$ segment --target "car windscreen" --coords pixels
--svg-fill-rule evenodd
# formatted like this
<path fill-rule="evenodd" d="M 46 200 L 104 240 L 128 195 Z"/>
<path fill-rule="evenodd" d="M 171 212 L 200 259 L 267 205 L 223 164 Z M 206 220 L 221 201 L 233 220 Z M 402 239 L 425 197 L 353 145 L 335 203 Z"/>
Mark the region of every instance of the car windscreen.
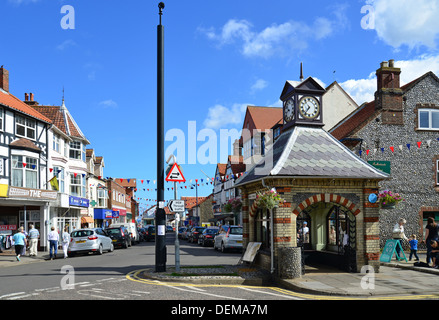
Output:
<path fill-rule="evenodd" d="M 76 230 L 78 231 L 73 231 L 71 235 L 71 236 L 76 238 L 79 237 L 87 237 L 93 235 L 93 231 L 91 230 Z"/>
<path fill-rule="evenodd" d="M 155 232 L 155 227 L 150 227 L 149 226 L 148 231 L 153 232 Z"/>
<path fill-rule="evenodd" d="M 205 234 L 216 234 L 218 231 L 218 229 L 206 229 L 205 232 Z"/>
<path fill-rule="evenodd" d="M 232 227 L 234 228 L 230 228 L 230 230 L 229 234 L 240 235 L 244 234 L 243 233 L 243 228 L 241 227 Z"/>
<path fill-rule="evenodd" d="M 106 232 L 109 234 L 120 234 L 121 232 L 122 231 L 118 228 L 113 228 L 115 229 L 106 229 Z"/>
<path fill-rule="evenodd" d="M 201 228 L 195 228 L 194 232 L 195 231 L 200 232 L 200 233 L 204 231 L 206 229 L 203 227 L 199 227 Z"/>

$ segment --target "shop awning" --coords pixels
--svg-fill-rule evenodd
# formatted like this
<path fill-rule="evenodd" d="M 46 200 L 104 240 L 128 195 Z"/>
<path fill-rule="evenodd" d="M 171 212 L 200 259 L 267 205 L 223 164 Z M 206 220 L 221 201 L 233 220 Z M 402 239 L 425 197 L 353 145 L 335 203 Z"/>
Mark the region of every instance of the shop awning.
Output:
<path fill-rule="evenodd" d="M 92 217 L 86 216 L 82 216 L 81 219 L 81 223 L 93 223 L 94 221 Z"/>

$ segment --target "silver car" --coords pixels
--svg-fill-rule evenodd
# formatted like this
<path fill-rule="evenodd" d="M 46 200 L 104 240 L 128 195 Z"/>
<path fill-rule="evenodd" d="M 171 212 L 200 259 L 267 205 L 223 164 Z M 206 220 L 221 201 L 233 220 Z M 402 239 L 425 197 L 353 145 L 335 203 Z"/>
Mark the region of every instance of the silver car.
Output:
<path fill-rule="evenodd" d="M 213 246 L 215 250 L 220 249 L 223 253 L 230 249 L 236 249 L 242 252 L 243 246 L 243 227 L 235 225 L 222 225 L 218 233 L 214 239 L 214 246 Z"/>
<path fill-rule="evenodd" d="M 73 256 L 77 253 L 93 252 L 101 255 L 105 251 L 111 252 L 114 250 L 114 246 L 110 237 L 106 233 L 103 229 L 99 228 L 95 228 L 93 229 L 80 229 L 76 230 L 71 233 L 71 240 L 68 249 L 68 256 Z"/>

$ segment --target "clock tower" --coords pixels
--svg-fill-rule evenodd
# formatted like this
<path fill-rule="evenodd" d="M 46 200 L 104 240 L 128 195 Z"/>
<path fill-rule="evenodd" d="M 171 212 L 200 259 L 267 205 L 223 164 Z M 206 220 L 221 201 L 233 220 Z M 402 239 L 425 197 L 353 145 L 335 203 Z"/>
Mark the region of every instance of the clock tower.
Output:
<path fill-rule="evenodd" d="M 283 131 L 287 130 L 291 127 L 299 125 L 304 126 L 316 126 L 321 127 L 324 125 L 322 111 L 322 97 L 326 90 L 314 79 L 311 76 L 304 80 L 301 74 L 301 81 L 286 81 L 284 88 L 280 97 L 283 104 Z"/>

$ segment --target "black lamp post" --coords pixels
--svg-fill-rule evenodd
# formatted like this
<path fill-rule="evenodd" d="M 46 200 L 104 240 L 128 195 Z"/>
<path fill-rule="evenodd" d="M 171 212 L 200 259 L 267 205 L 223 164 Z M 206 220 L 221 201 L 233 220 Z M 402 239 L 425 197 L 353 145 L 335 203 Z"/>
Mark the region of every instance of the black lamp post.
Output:
<path fill-rule="evenodd" d="M 156 239 L 155 243 L 156 247 L 156 251 L 155 272 L 166 272 L 166 241 L 165 237 L 166 219 L 166 214 L 164 208 L 164 28 L 162 24 L 162 11 L 165 6 L 163 2 L 160 2 L 158 6 L 159 8 L 160 23 L 157 27 L 157 183 L 157 198 L 158 206 L 156 212 L 155 222 L 156 226 Z"/>

